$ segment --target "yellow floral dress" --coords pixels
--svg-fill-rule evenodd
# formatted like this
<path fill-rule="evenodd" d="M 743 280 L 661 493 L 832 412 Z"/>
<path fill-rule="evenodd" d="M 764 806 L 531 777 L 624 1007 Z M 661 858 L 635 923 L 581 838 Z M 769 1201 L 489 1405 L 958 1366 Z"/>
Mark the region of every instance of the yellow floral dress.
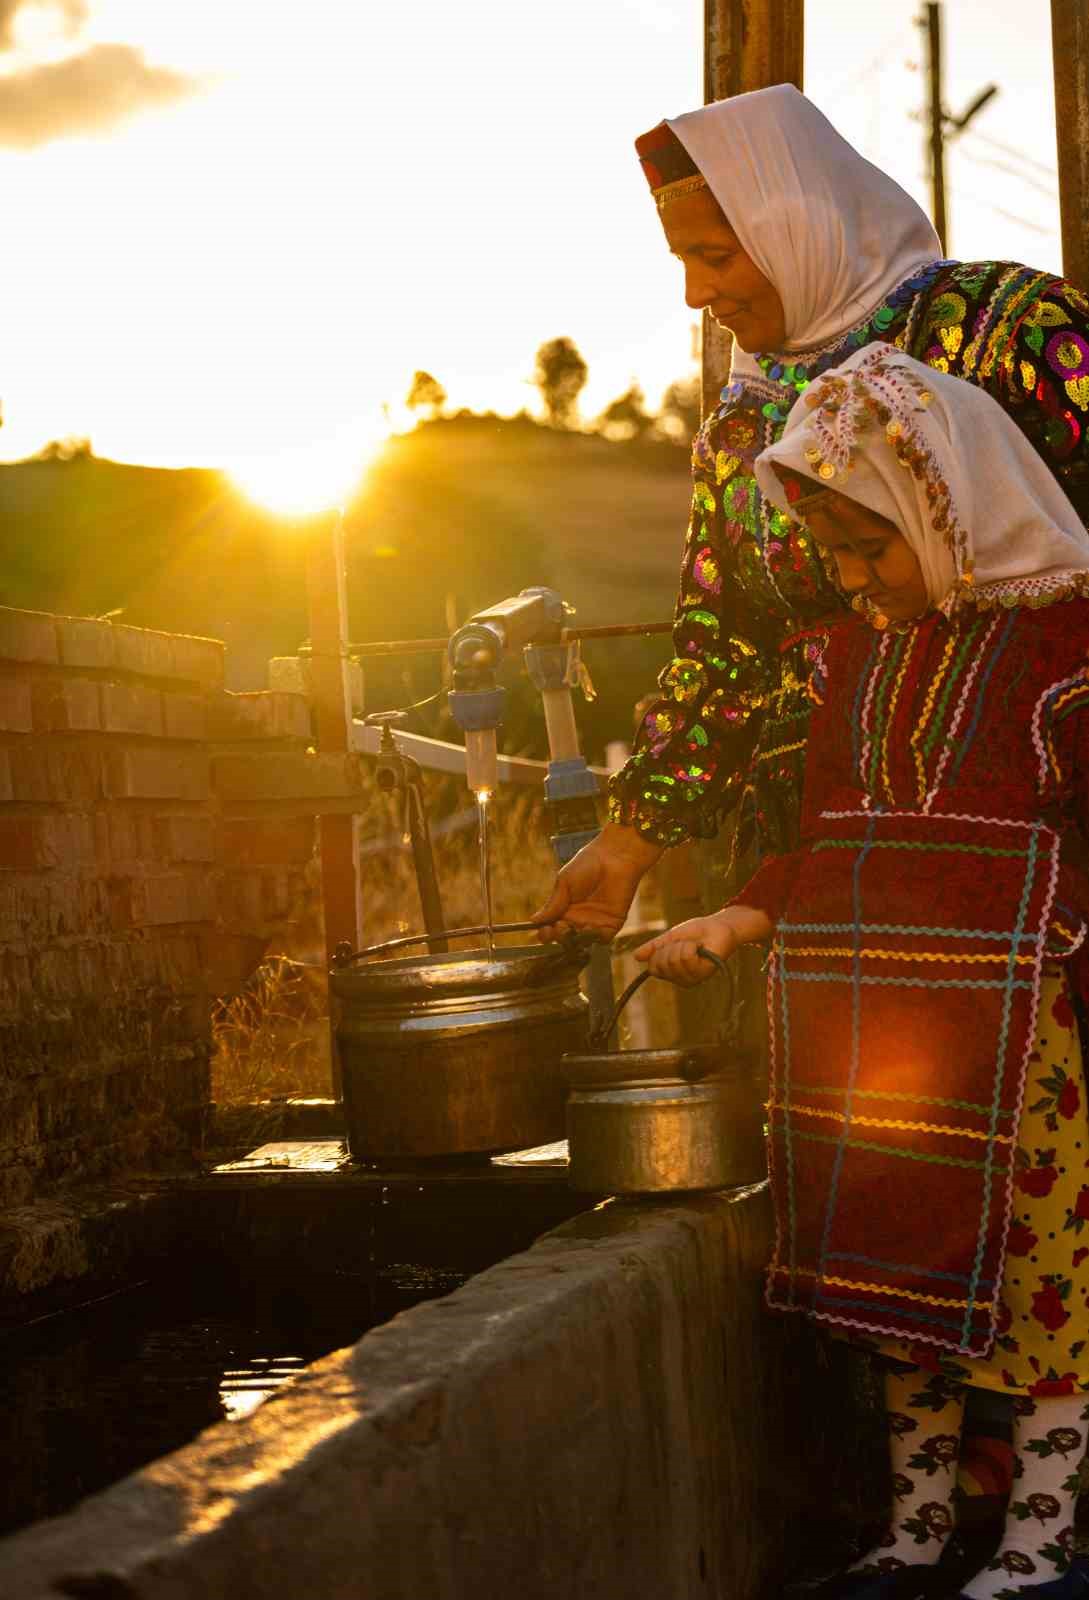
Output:
<path fill-rule="evenodd" d="M 1014 1197 L 1000 1307 L 999 1331 L 991 1356 L 977 1359 L 950 1357 L 929 1346 L 896 1340 L 860 1341 L 884 1355 L 911 1362 L 974 1387 L 1039 1397 L 1089 1392 L 1089 1120 L 1077 1024 L 1061 971 L 1052 970 L 1043 978 L 1035 1046 L 1030 1058 L 1015 1158 Z"/>

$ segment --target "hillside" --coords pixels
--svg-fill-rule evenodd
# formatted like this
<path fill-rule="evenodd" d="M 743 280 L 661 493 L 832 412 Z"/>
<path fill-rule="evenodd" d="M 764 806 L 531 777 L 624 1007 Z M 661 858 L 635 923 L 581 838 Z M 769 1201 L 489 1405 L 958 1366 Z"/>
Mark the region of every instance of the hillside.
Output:
<path fill-rule="evenodd" d="M 390 442 L 348 510 L 349 609 L 354 640 L 442 634 L 447 594 L 454 594 L 458 618 L 532 583 L 558 587 L 584 622 L 635 621 L 669 616 L 688 499 L 686 453 L 667 444 L 614 444 L 595 436 L 558 433 L 529 422 L 467 417 L 432 422 Z M 0 525 L 4 550 L 0 604 L 96 615 L 122 608 L 125 622 L 225 638 L 230 648 L 232 688 L 262 687 L 269 655 L 292 653 L 307 634 L 302 550 L 277 519 L 246 501 L 220 473 L 199 469 L 176 471 L 133 467 L 79 454 L 71 460 L 36 460 L 0 467 Z M 631 701 L 649 688 L 669 646 L 661 639 L 589 646 L 586 653 L 601 700 L 582 717 L 591 745 L 628 731 Z M 368 703 L 372 708 L 429 693 L 437 681 L 435 663 L 417 658 L 368 670 Z M 522 745 L 531 737 L 524 717 L 512 716 L 511 736 Z"/>

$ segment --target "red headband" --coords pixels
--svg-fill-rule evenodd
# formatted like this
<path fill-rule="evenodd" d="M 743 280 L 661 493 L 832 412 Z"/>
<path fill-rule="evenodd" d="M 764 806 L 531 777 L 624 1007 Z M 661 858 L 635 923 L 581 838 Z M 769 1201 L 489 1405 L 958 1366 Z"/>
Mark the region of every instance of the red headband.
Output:
<path fill-rule="evenodd" d="M 671 200 L 706 187 L 706 182 L 683 144 L 665 121 L 636 139 L 635 146 L 642 168 L 659 209 Z"/>

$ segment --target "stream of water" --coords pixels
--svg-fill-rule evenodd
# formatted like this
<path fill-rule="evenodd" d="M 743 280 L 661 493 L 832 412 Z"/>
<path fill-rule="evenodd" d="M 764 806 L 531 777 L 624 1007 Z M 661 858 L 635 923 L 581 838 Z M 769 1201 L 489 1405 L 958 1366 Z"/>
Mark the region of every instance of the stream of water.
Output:
<path fill-rule="evenodd" d="M 487 929 L 487 945 L 489 961 L 495 958 L 494 925 L 489 837 L 489 818 L 488 807 L 493 795 L 488 789 L 476 790 L 478 821 L 479 865 L 481 894 L 484 917 Z"/>

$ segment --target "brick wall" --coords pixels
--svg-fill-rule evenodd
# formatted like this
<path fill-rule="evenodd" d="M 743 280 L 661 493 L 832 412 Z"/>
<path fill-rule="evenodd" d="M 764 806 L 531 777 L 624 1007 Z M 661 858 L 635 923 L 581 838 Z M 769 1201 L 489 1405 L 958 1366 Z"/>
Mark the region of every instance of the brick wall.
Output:
<path fill-rule="evenodd" d="M 213 781 L 217 755 L 305 749 L 310 737 L 309 709 L 302 695 L 283 693 L 228 694 L 223 688 L 223 644 L 120 625 L 0 608 L 0 1208 L 21 1203 L 61 1184 L 167 1158 L 195 1144 L 208 1098 L 209 1021 L 212 996 L 233 992 L 318 891 L 306 885 L 316 828 L 311 816 L 240 822 L 221 819 Z"/>

